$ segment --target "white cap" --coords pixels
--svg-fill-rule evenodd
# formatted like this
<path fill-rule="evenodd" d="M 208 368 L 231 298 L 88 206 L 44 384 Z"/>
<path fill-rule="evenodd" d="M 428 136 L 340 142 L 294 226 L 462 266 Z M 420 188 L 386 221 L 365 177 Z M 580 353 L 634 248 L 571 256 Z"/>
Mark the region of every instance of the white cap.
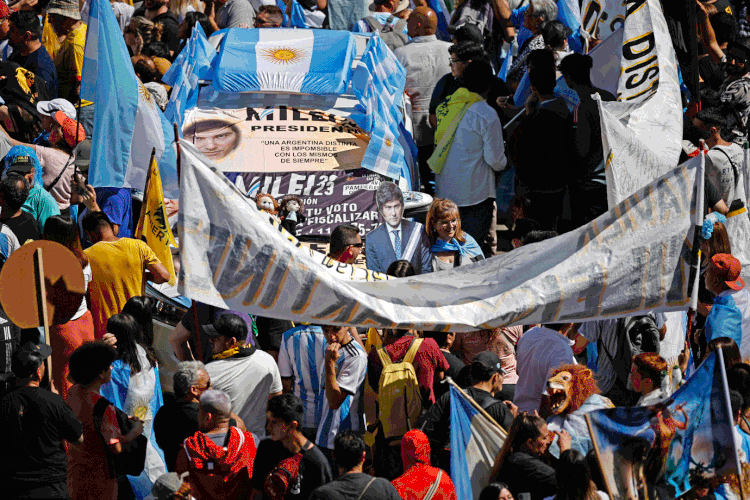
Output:
<path fill-rule="evenodd" d="M 47 116 L 52 116 L 58 110 L 63 112 L 66 116 L 72 120 L 76 120 L 76 110 L 72 103 L 65 99 L 61 98 L 57 98 L 50 101 L 41 101 L 37 103 L 37 111 L 41 114 Z"/>

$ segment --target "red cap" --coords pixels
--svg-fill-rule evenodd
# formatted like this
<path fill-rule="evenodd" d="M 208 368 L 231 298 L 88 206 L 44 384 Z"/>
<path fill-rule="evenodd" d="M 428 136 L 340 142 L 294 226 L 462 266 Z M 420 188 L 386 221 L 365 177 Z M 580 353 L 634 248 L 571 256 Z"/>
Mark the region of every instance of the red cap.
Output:
<path fill-rule="evenodd" d="M 717 275 L 724 280 L 727 286 L 735 290 L 739 290 L 743 289 L 745 285 L 744 281 L 740 276 L 742 266 L 738 259 L 730 254 L 717 254 L 712 257 L 712 262 L 718 270 Z"/>
<path fill-rule="evenodd" d="M 4 1 L 0 1 L 0 19 L 3 19 L 9 16 L 11 12 L 8 6 Z"/>
<path fill-rule="evenodd" d="M 86 134 L 82 125 L 74 120 L 71 119 L 61 111 L 56 111 L 53 116 L 55 120 L 62 128 L 65 140 L 70 147 L 73 148 L 79 143 L 86 139 Z"/>

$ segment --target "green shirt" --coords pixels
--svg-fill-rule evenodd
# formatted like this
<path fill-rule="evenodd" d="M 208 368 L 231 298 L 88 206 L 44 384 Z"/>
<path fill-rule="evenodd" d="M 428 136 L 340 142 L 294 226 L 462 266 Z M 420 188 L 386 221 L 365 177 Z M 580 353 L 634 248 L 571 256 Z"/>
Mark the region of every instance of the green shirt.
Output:
<path fill-rule="evenodd" d="M 25 211 L 31 214 L 39 224 L 40 232 L 43 232 L 45 223 L 48 218 L 55 215 L 60 215 L 60 211 L 57 203 L 50 193 L 40 186 L 36 185 L 30 190 L 27 200 L 21 208 Z"/>

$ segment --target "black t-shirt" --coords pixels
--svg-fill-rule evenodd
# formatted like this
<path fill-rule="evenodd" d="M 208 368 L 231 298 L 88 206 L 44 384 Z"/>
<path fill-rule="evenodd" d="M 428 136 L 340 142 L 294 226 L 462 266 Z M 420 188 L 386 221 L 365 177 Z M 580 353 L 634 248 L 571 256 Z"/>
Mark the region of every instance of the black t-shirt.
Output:
<path fill-rule="evenodd" d="M 279 351 L 280 349 L 283 334 L 294 326 L 291 321 L 257 316 L 255 318 L 258 331 L 257 337 L 258 343 L 261 349 L 267 351 Z"/>
<path fill-rule="evenodd" d="M 417 424 L 417 428 L 421 426 L 424 419 L 423 430 L 430 440 L 445 446 L 450 442 L 450 393 L 446 393 L 435 402 Z M 469 387 L 463 390 L 471 397 L 502 427 L 508 432 L 513 420 L 513 416 L 508 406 L 503 402 L 492 397 L 489 392 L 473 387 Z M 491 400 L 496 401 L 491 404 Z"/>
<path fill-rule="evenodd" d="M 198 420 L 198 403 L 179 402 L 163 406 L 157 413 L 154 419 L 154 432 L 157 443 L 163 451 L 168 471 L 174 471 L 178 453 L 185 439 L 191 436 L 199 429 Z"/>
<path fill-rule="evenodd" d="M 53 484 L 67 481 L 67 463 L 66 452 L 62 441 L 75 442 L 81 437 L 83 428 L 81 423 L 62 397 L 45 389 L 34 387 L 18 387 L 0 400 L 0 428 L 4 434 L 0 444 L 0 481 L 5 488 L 16 483 L 16 487 L 29 483 Z"/>
<path fill-rule="evenodd" d="M 531 500 L 542 500 L 557 493 L 557 486 L 555 474 L 555 469 L 538 458 L 525 452 L 517 452 L 510 455 L 504 462 L 498 474 L 498 480 L 507 484 L 514 498 L 519 498 L 519 494 L 526 492 L 531 494 Z"/>
<path fill-rule="evenodd" d="M 303 455 L 300 465 L 300 482 L 298 494 L 287 493 L 285 500 L 298 499 L 308 499 L 313 490 L 333 480 L 328 460 L 314 443 L 310 449 L 300 451 Z M 252 487 L 262 492 L 266 477 L 279 462 L 294 455 L 278 441 L 274 441 L 269 438 L 265 438 L 259 443 L 253 468 Z M 267 499 L 265 493 L 262 498 Z"/>
<path fill-rule="evenodd" d="M 450 367 L 445 373 L 445 377 L 450 377 L 455 381 L 459 381 L 459 373 L 466 365 L 462 360 L 450 352 L 440 349 Z M 434 385 L 433 386 L 436 400 L 441 397 L 449 391 L 449 383 L 441 383 L 438 378 L 436 373 Z"/>
<path fill-rule="evenodd" d="M 16 236 L 21 246 L 29 240 L 39 240 L 41 237 L 39 226 L 37 222 L 31 214 L 22 210 L 20 215 L 6 220 L 3 220 L 2 223 L 8 226 Z"/>
<path fill-rule="evenodd" d="M 360 498 L 363 500 L 402 500 L 400 495 L 391 482 L 384 478 L 376 478 L 372 481 L 373 477 L 364 473 L 353 473 L 342 475 L 330 483 L 315 490 L 309 498 L 309 500 L 348 500 Z M 365 488 L 367 489 L 364 495 L 360 496 Z"/>
<path fill-rule="evenodd" d="M 716 63 L 710 55 L 700 58 L 698 61 L 699 74 L 703 81 L 704 87 L 718 91 L 726 76 L 720 64 Z"/>
<path fill-rule="evenodd" d="M 10 362 L 12 354 L 20 342 L 21 336 L 21 330 L 18 326 L 11 322 L 0 304 L 0 391 L 5 391 L 5 381 L 9 382 L 12 377 Z M 0 392 L 0 397 L 4 395 L 4 392 Z"/>

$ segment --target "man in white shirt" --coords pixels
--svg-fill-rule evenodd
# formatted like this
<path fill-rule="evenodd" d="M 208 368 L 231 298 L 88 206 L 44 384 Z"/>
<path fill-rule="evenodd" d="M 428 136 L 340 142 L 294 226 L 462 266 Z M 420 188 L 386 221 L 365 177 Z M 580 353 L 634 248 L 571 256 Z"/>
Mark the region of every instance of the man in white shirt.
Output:
<path fill-rule="evenodd" d="M 406 71 L 405 93 L 410 97 L 415 142 L 418 149 L 420 177 L 425 190 L 429 195 L 434 193 L 431 183 L 435 176 L 426 163 L 434 148 L 434 129 L 429 123 L 429 104 L 436 84 L 445 75 L 450 72 L 450 56 L 448 50 L 451 44 L 437 39 L 436 34 L 438 19 L 434 11 L 424 6 L 413 9 L 407 21 L 408 34 L 412 39 L 408 44 L 395 50 L 394 54 Z"/>
<path fill-rule="evenodd" d="M 245 345 L 248 331 L 247 323 L 236 314 L 223 314 L 210 325 L 204 326 L 204 332 L 209 335 L 213 356 L 212 361 L 206 364 L 206 368 L 213 388 L 224 391 L 230 396 L 233 409 L 244 422 L 247 429 L 257 437 L 265 437 L 266 411 L 268 399 L 282 393 L 282 383 L 277 365 L 271 355 L 252 346 Z"/>
<path fill-rule="evenodd" d="M 505 169 L 507 163 L 502 135 L 502 127 L 496 112 L 483 100 L 471 105 L 465 113 L 455 132 L 452 144 L 441 172 L 436 175 L 436 197 L 450 199 L 458 205 L 462 229 L 471 235 L 480 245 L 486 254 L 490 254 L 489 249 L 483 244 L 490 230 L 496 193 L 495 175 Z M 494 76 L 489 64 L 479 61 L 473 61 L 467 66 L 462 75 L 462 86 L 471 92 L 486 98 Z"/>
<path fill-rule="evenodd" d="M 534 412 L 539 409 L 543 392 L 550 373 L 554 369 L 562 365 L 571 364 L 577 364 L 572 349 L 572 343 L 565 334 L 574 329 L 572 324 L 549 324 L 530 329 L 522 336 L 517 345 L 517 370 L 519 378 L 516 385 L 513 403 L 518 407 L 518 411 Z"/>

